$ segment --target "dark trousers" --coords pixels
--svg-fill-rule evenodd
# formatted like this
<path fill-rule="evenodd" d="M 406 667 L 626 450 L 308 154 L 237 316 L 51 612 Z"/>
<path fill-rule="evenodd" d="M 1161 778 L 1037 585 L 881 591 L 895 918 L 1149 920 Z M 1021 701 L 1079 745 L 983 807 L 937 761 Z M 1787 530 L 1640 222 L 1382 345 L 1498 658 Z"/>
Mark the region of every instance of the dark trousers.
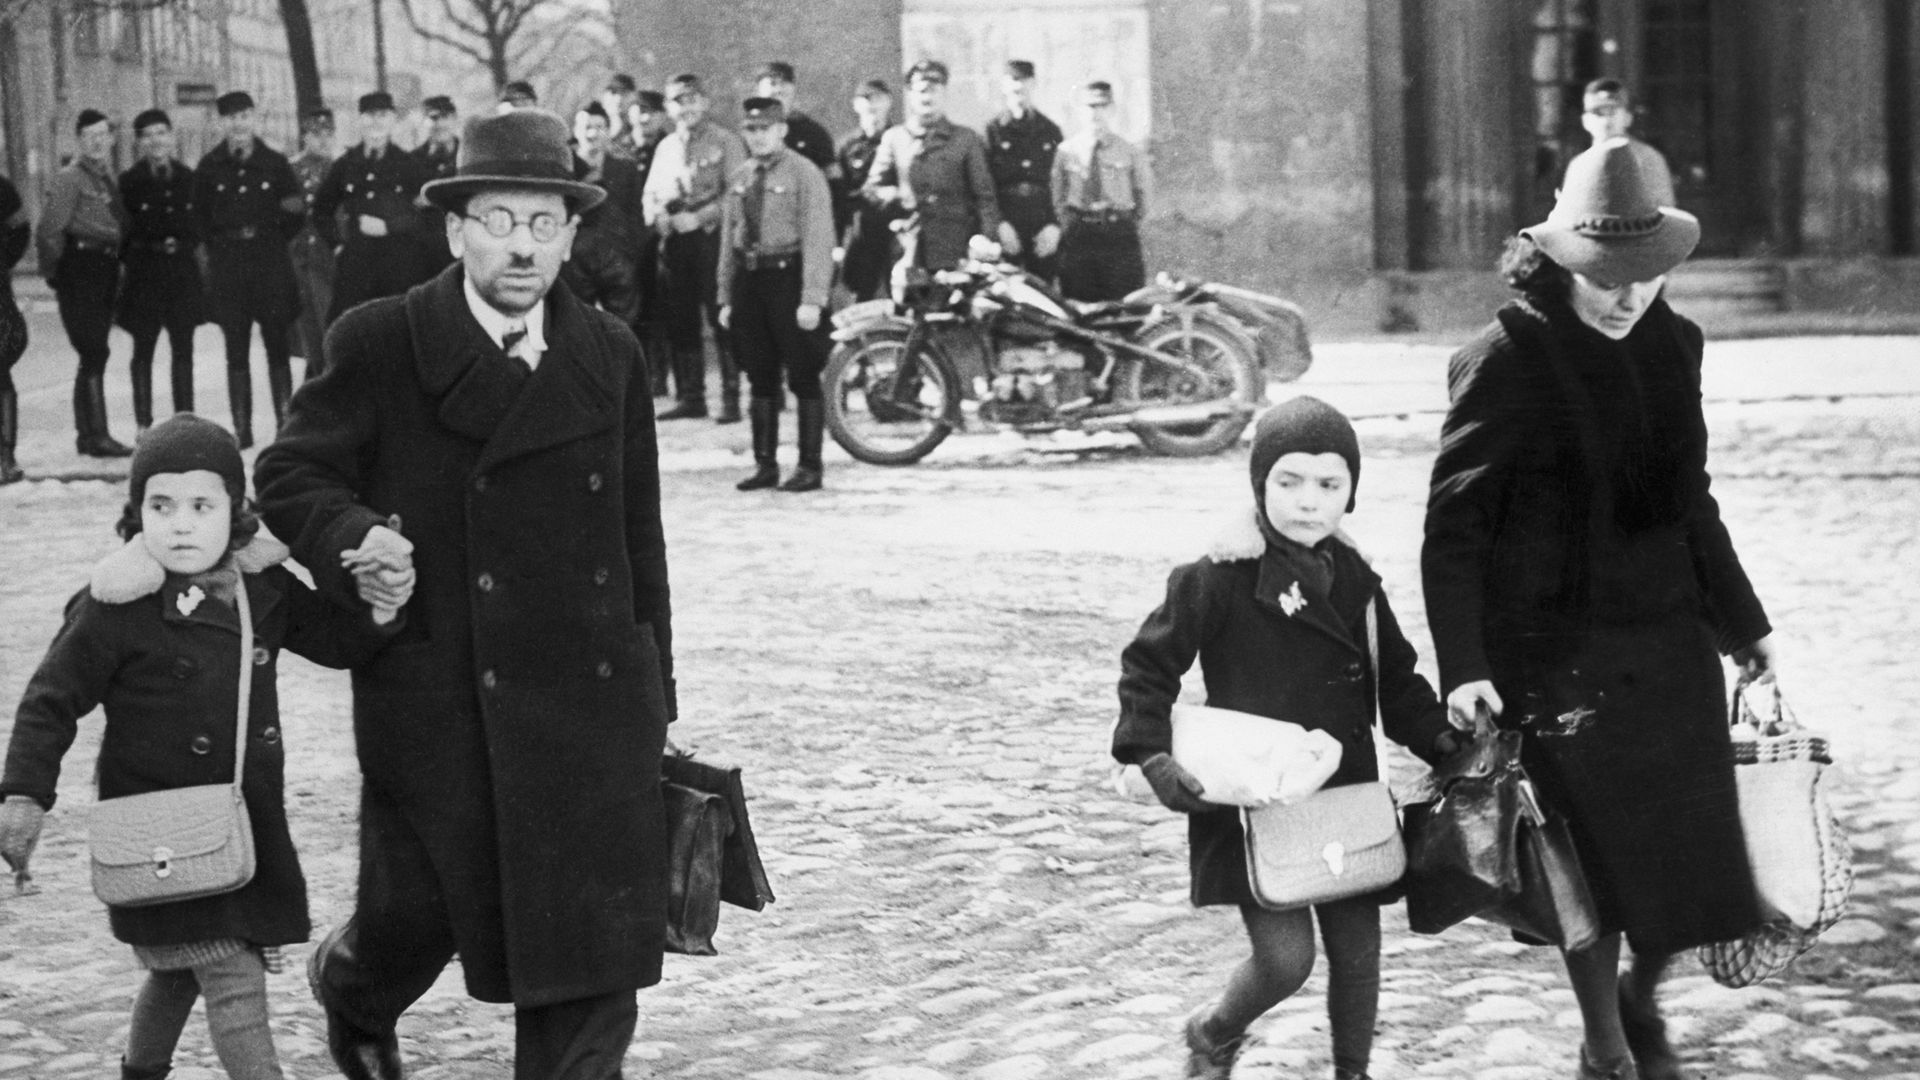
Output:
<path fill-rule="evenodd" d="M 794 316 L 800 302 L 802 272 L 797 257 L 788 266 L 741 272 L 735 282 L 731 316 L 733 344 L 741 366 L 748 378 L 753 399 L 783 402 L 782 369 L 786 376 L 786 386 L 797 400 L 818 400 L 822 395 L 820 376 L 830 351 L 831 324 L 823 310 L 820 324 L 813 332 L 800 329 Z"/>
<path fill-rule="evenodd" d="M 12 294 L 10 282 L 0 281 L 0 393 L 11 392 L 14 388 L 11 376 L 11 370 L 24 353 L 28 342 L 28 329 L 25 319 Z"/>
<path fill-rule="evenodd" d="M 1003 218 L 1014 228 L 1022 247 L 1021 253 L 1010 261 L 1045 281 L 1052 281 L 1056 272 L 1059 252 L 1044 258 L 1037 256 L 1034 251 L 1035 237 L 1047 225 L 1053 223 L 1054 215 L 1050 193 L 1043 191 L 1027 194 L 1018 194 L 1013 188 L 1000 192 L 998 201 Z"/>
<path fill-rule="evenodd" d="M 345 948 L 333 950 L 320 975 L 330 1001 L 365 1031 L 392 1032 L 402 1014 L 429 989 L 456 952 L 450 904 L 424 844 L 396 806 L 375 791 L 362 788 L 360 874 L 356 910 L 345 933 Z M 617 1080 L 637 1023 L 637 998 L 631 990 L 516 1010 L 516 1080 Z"/>
<path fill-rule="evenodd" d="M 61 256 L 58 264 L 56 298 L 62 325 L 79 359 L 79 376 L 104 374 L 110 354 L 109 340 L 120 273 L 120 263 L 114 255 L 96 251 L 84 251 L 69 247 Z"/>
<path fill-rule="evenodd" d="M 1076 221 L 1065 226 L 1060 244 L 1058 269 L 1060 292 L 1068 298 L 1083 301 L 1117 300 L 1145 284 L 1144 264 L 1137 225 L 1129 221 L 1100 222 Z"/>
<path fill-rule="evenodd" d="M 191 412 L 194 408 L 194 347 L 195 323 L 177 322 L 165 327 L 169 345 L 171 366 L 170 371 L 171 404 L 174 412 Z M 145 324 L 132 332 L 133 346 L 130 370 L 134 387 L 137 419 L 143 426 L 151 423 L 151 371 L 162 327 L 157 324 Z M 140 414 L 142 397 L 147 399 L 148 412 Z"/>
<path fill-rule="evenodd" d="M 678 355 L 703 355 L 702 323 L 712 331 L 720 364 L 723 393 L 737 399 L 740 372 L 734 361 L 728 331 L 719 325 L 716 297 L 716 279 L 720 242 L 717 230 L 699 230 L 665 236 L 660 243 L 660 310 L 667 337 Z M 703 359 L 697 368 L 689 364 L 675 374 L 683 383 L 675 389 L 680 400 L 704 398 L 705 364 Z"/>
<path fill-rule="evenodd" d="M 378 237 L 353 235 L 346 240 L 338 256 L 333 279 L 333 293 L 327 317 L 329 327 L 344 312 L 361 303 L 374 299 L 402 294 L 421 280 L 421 251 L 416 237 L 406 235 Z"/>
<path fill-rule="evenodd" d="M 844 238 L 844 254 L 841 269 L 842 282 L 857 300 L 863 301 L 888 296 L 891 271 L 898 258 L 895 235 L 890 227 L 892 217 L 884 211 L 866 208 L 856 212 Z"/>
<path fill-rule="evenodd" d="M 330 247 L 309 229 L 290 242 L 289 253 L 294 269 L 301 307 L 297 322 L 300 355 L 306 359 L 304 378 L 309 380 L 318 376 L 324 368 L 322 347 L 328 314 L 332 307 L 335 257 Z"/>

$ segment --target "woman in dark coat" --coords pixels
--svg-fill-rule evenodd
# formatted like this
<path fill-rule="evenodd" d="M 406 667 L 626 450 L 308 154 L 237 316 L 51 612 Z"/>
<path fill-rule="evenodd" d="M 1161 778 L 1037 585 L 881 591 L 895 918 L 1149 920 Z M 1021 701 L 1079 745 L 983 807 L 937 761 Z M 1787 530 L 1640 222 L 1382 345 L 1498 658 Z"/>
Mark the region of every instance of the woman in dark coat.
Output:
<path fill-rule="evenodd" d="M 1450 361 L 1451 404 L 1431 485 L 1423 560 L 1425 594 L 1444 687 L 1457 721 L 1484 709 L 1523 735 L 1523 758 L 1547 797 L 1566 813 L 1597 902 L 1604 936 L 1597 946 L 1565 957 L 1586 1025 L 1580 1077 L 1682 1076 L 1655 1006 L 1655 989 L 1672 955 L 1683 949 L 1742 936 L 1760 921 L 1738 816 L 1720 653 L 1730 653 L 1750 679 L 1771 671 L 1770 625 L 1738 560 L 1709 489 L 1707 438 L 1700 397 L 1702 333 L 1659 299 L 1665 273 L 1692 251 L 1700 230 L 1691 214 L 1655 206 L 1624 142 L 1608 142 L 1576 158 L 1552 216 L 1512 241 L 1501 269 L 1523 296 Z M 1616 970 L 1622 934 L 1634 950 L 1632 975 L 1622 984 Z"/>

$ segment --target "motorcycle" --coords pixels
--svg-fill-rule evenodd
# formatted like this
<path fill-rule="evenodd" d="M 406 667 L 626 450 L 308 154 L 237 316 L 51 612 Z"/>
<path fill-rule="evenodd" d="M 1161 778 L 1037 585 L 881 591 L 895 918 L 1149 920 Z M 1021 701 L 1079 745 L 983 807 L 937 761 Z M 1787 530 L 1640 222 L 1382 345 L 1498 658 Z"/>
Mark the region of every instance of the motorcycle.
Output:
<path fill-rule="evenodd" d="M 1305 312 L 1299 305 L 1276 296 L 1220 283 L 1200 281 L 1162 271 L 1152 283 L 1126 296 L 1128 304 L 1178 304 L 1203 306 L 1231 318 L 1256 342 L 1261 367 L 1271 381 L 1294 382 L 1312 366 L 1312 352 Z"/>
<path fill-rule="evenodd" d="M 834 348 L 823 374 L 826 425 L 836 442 L 859 461 L 900 466 L 921 460 L 957 429 L 1006 427 L 1029 434 L 1056 431 L 1132 431 L 1152 453 L 1201 457 L 1231 447 L 1251 420 L 1264 393 L 1257 342 L 1241 323 L 1208 303 L 1143 301 L 1080 303 L 1064 299 L 1039 279 L 1001 260 L 998 245 L 977 236 L 961 266 L 924 276 L 899 290 L 903 302 L 883 298 L 854 305 L 835 315 Z"/>

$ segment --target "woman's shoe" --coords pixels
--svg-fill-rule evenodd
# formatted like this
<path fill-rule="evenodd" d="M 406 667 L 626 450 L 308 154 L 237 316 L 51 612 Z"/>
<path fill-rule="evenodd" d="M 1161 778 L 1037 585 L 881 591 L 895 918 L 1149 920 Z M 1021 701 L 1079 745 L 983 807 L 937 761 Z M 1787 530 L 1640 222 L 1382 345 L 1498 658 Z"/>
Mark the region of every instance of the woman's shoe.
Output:
<path fill-rule="evenodd" d="M 1205 1021 L 1211 1015 L 1213 1004 L 1202 1006 L 1189 1016 L 1184 1027 L 1185 1040 L 1190 1051 L 1186 1069 L 1187 1080 L 1230 1080 L 1233 1065 L 1247 1038 L 1244 1031 L 1228 1040 L 1215 1041 L 1205 1033 Z"/>
<path fill-rule="evenodd" d="M 1640 1075 L 1631 1056 L 1624 1057 L 1605 1064 L 1595 1064 L 1588 1055 L 1587 1049 L 1583 1044 L 1580 1050 L 1580 1061 L 1575 1080 L 1640 1080 Z"/>
<path fill-rule="evenodd" d="M 1618 990 L 1619 1010 L 1627 1043 L 1641 1080 L 1687 1080 L 1679 1057 L 1666 1037 L 1666 1025 L 1654 1002 L 1641 1000 L 1631 992 L 1629 983 L 1623 979 Z"/>

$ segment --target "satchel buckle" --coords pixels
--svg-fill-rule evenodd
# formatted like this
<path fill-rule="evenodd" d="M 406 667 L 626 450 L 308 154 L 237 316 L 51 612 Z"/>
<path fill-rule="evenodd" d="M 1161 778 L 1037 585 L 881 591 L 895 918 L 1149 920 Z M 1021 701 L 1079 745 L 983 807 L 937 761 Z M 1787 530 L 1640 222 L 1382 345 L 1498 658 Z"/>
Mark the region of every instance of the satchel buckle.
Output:
<path fill-rule="evenodd" d="M 1344 845 L 1339 841 L 1331 841 L 1323 849 L 1321 855 L 1323 860 L 1332 876 L 1337 877 L 1343 876 L 1345 868 L 1345 852 Z"/>
<path fill-rule="evenodd" d="M 153 851 L 153 860 L 155 864 L 154 872 L 156 877 L 160 879 L 166 879 L 172 874 L 170 863 L 174 853 L 169 847 L 159 846 Z"/>

